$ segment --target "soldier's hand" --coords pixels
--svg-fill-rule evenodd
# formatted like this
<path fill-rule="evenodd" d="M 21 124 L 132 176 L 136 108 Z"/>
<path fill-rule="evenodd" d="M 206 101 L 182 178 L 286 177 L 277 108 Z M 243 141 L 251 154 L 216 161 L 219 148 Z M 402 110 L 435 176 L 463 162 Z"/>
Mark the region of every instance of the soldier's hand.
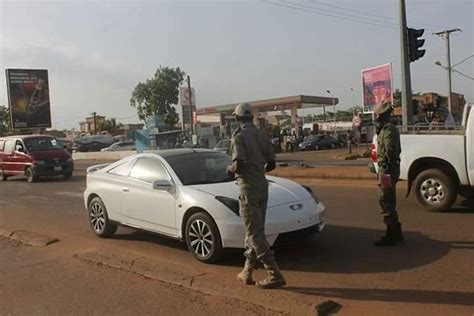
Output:
<path fill-rule="evenodd" d="M 228 176 L 231 177 L 235 177 L 235 172 L 233 171 L 233 167 L 231 166 L 227 166 L 226 171 Z"/>

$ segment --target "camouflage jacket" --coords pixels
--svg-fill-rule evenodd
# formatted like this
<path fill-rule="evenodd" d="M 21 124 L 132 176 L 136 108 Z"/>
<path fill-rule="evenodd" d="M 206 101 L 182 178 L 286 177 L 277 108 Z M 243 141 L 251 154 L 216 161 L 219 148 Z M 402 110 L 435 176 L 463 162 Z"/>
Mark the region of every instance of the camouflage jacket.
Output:
<path fill-rule="evenodd" d="M 399 176 L 400 170 L 400 157 L 401 149 L 400 138 L 400 134 L 397 128 L 391 123 L 387 123 L 380 131 L 377 136 L 377 161 L 379 168 L 379 174 L 390 174 Z"/>

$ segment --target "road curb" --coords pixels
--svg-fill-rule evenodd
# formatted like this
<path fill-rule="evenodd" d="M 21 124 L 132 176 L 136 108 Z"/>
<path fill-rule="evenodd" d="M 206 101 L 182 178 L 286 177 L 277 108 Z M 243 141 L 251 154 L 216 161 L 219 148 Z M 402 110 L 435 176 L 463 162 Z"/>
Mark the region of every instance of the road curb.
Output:
<path fill-rule="evenodd" d="M 32 232 L 24 230 L 17 230 L 7 227 L 0 227 L 0 237 L 13 240 L 32 246 L 43 247 L 59 241 L 59 239 L 45 235 L 39 234 Z"/>
<path fill-rule="evenodd" d="M 227 300 L 233 300 L 247 306 L 249 313 L 262 315 L 287 314 L 309 315 L 319 308 L 318 306 L 326 301 L 322 297 L 306 296 L 292 292 L 290 288 L 283 288 L 279 290 L 273 290 L 265 291 L 257 289 L 253 286 L 246 286 L 239 283 L 236 279 L 232 279 L 207 271 L 160 260 L 131 254 L 122 253 L 118 254 L 105 250 L 92 250 L 76 253 L 73 257 L 89 264 L 93 264 L 136 274 L 146 278 L 174 286 L 195 290 L 207 295 L 212 295 Z M 295 302 L 291 306 L 283 302 Z"/>

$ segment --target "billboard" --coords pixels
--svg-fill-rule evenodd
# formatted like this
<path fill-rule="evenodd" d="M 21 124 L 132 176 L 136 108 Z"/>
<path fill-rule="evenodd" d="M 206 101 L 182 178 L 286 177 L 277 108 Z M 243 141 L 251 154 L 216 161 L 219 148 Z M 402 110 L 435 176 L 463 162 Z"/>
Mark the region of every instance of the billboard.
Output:
<path fill-rule="evenodd" d="M 367 69 L 361 70 L 363 98 L 363 113 L 372 113 L 375 106 L 377 104 L 384 100 L 393 104 L 392 72 L 391 63 Z"/>
<path fill-rule="evenodd" d="M 48 74 L 47 70 L 31 69 L 6 69 L 6 75 L 8 96 L 10 111 L 12 129 L 35 128 L 46 128 L 51 127 L 51 118 Z"/>

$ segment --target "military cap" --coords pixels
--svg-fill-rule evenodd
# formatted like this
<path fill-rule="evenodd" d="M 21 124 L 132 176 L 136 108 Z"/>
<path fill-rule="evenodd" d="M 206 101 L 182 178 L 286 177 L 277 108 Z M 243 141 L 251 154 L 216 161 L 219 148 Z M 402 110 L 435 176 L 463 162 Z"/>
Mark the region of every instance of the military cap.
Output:
<path fill-rule="evenodd" d="M 252 117 L 253 115 L 252 108 L 250 104 L 246 103 L 242 103 L 238 105 L 237 106 L 232 114 L 241 117 Z"/>
<path fill-rule="evenodd" d="M 374 109 L 374 114 L 377 115 L 382 115 L 386 113 L 391 113 L 393 109 L 392 105 L 389 102 L 383 101 L 382 102 L 376 105 Z"/>

